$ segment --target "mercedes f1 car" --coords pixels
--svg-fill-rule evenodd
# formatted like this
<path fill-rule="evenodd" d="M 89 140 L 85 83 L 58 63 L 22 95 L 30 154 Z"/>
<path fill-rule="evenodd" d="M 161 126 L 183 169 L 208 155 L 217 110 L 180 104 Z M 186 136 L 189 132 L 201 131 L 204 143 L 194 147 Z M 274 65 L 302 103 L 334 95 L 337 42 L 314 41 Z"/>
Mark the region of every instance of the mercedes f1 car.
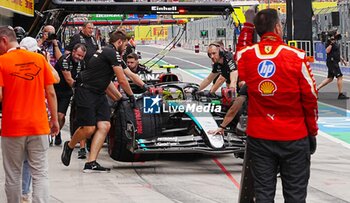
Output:
<path fill-rule="evenodd" d="M 245 146 L 244 123 L 246 122 L 242 116 L 239 123 L 239 116 L 232 124 L 233 128 L 222 135 L 208 134 L 209 130 L 216 129 L 223 119 L 224 115 L 233 99 L 232 90 L 223 88 L 221 97 L 213 98 L 209 97 L 205 92 L 198 92 L 199 87 L 197 84 L 178 81 L 178 76 L 170 72 L 170 66 L 166 66 L 168 71 L 164 74 L 152 73 L 158 75 L 144 75 L 143 78 L 154 78 L 146 81 L 155 85 L 148 92 L 140 93 L 137 97 L 137 104 L 136 108 L 132 108 L 127 99 L 120 101 L 114 108 L 111 118 L 111 128 L 108 137 L 108 148 L 109 154 L 114 160 L 128 162 L 149 160 L 154 158 L 156 154 L 165 153 L 204 153 L 209 154 L 232 153 L 239 157 L 243 154 Z M 134 92 L 140 91 L 132 85 Z"/>

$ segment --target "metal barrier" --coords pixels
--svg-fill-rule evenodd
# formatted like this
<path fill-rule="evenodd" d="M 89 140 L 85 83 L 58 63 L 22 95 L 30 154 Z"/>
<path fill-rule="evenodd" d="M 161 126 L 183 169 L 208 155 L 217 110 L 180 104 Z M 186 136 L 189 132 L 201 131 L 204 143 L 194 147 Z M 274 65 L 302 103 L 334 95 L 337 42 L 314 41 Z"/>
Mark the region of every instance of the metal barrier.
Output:
<path fill-rule="evenodd" d="M 289 46 L 293 46 L 299 49 L 301 49 L 305 51 L 307 56 L 309 56 L 307 57 L 313 56 L 311 44 L 311 41 L 305 40 L 291 40 L 293 41 L 289 41 L 288 44 Z"/>
<path fill-rule="evenodd" d="M 350 59 L 350 41 L 346 41 L 342 43 L 341 46 L 341 56 L 345 59 L 343 60 L 349 61 Z"/>

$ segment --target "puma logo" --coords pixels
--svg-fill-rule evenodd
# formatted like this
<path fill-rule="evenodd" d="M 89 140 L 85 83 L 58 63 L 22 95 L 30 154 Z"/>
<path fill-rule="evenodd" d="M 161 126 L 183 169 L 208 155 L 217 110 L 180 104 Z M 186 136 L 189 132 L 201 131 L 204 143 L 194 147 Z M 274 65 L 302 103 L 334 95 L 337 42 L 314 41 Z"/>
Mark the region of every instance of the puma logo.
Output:
<path fill-rule="evenodd" d="M 275 114 L 271 115 L 272 114 L 268 114 L 266 115 L 272 119 L 270 120 L 274 120 L 274 118 Z"/>

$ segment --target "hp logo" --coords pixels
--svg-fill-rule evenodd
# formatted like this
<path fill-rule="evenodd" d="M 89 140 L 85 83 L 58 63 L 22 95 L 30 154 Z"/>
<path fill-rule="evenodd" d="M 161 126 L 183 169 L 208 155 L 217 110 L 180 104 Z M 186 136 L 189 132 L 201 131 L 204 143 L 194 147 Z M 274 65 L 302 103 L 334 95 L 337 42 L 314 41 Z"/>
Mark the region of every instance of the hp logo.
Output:
<path fill-rule="evenodd" d="M 263 60 L 265 61 L 260 62 L 258 66 L 258 72 L 261 77 L 265 78 L 269 78 L 274 75 L 275 71 L 276 71 L 276 67 L 274 63 L 272 61 L 268 60 Z"/>

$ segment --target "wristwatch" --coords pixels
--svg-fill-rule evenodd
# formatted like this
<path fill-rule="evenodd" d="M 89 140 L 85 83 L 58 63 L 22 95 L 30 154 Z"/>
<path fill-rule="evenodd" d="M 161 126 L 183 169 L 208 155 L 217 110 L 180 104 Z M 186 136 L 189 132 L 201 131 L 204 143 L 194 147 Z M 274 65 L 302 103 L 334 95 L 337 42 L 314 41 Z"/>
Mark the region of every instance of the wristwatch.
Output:
<path fill-rule="evenodd" d="M 220 123 L 219 128 L 226 129 L 226 127 L 222 126 L 222 123 L 221 125 Z"/>

